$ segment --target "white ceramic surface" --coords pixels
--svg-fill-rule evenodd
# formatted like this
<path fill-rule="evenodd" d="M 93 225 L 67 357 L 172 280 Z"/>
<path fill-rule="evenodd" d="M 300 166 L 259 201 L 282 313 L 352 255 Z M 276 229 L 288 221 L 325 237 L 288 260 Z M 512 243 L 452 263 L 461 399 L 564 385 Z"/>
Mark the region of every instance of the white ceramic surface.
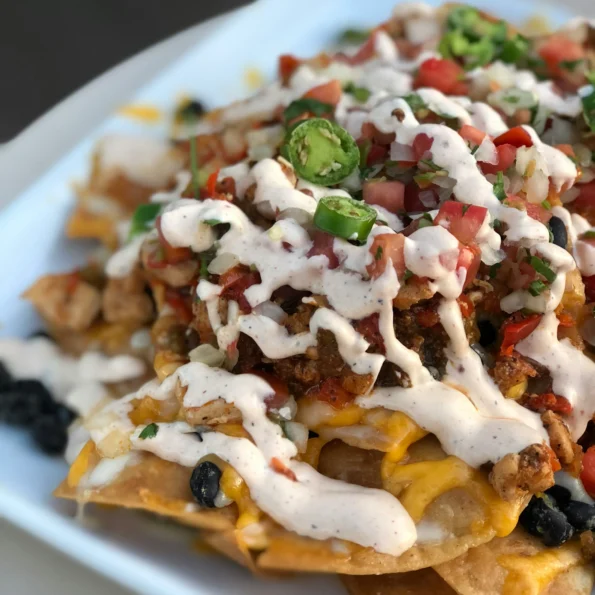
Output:
<path fill-rule="evenodd" d="M 229 562 L 212 556 L 198 555 L 191 548 L 193 534 L 183 529 L 162 525 L 141 515 L 120 511 L 91 511 L 88 524 L 81 526 L 72 521 L 73 506 L 53 500 L 51 491 L 65 474 L 65 464 L 39 455 L 21 433 L 0 426 L 0 514 L 66 553 L 140 593 L 160 593 L 208 595 L 236 592 L 300 594 L 307 588 L 315 593 L 332 595 L 344 592 L 333 578 L 321 577 L 295 579 L 287 583 L 260 583 Z M 386 0 L 365 3 L 354 0 L 302 1 L 297 13 L 289 0 L 262 0 L 255 5 L 233 15 L 138 94 L 135 100 L 170 107 L 178 93 L 187 92 L 204 99 L 211 105 L 223 104 L 245 93 L 243 74 L 245 67 L 256 66 L 272 74 L 277 54 L 288 51 L 304 55 L 311 54 L 329 42 L 341 27 L 356 23 L 374 23 L 388 15 L 393 2 Z M 11 281 L 0 286 L 0 335 L 25 334 L 36 328 L 38 323 L 30 308 L 18 301 L 18 294 L 41 273 L 66 269 L 83 258 L 86 246 L 82 243 L 66 242 L 62 236 L 63 225 L 73 200 L 68 182 L 85 175 L 89 151 L 94 139 L 107 130 L 135 130 L 149 134 L 160 134 L 159 127 L 143 127 L 116 116 L 86 139 L 0 214 L 0 260 L 3 278 Z M 498 6 L 500 15 L 518 21 L 536 12 L 545 12 L 541 4 L 505 1 Z M 560 6 L 549 11 L 553 21 L 561 21 L 567 14 Z M 491 3 L 477 2 L 493 11 Z M 68 134 L 75 135 L 75 127 L 69 127 Z"/>

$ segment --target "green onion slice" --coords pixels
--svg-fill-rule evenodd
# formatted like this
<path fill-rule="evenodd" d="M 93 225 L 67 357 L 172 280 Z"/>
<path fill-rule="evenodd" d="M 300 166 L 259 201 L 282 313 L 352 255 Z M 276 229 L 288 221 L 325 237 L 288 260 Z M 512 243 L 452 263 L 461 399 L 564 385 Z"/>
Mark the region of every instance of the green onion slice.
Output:
<path fill-rule="evenodd" d="M 499 171 L 497 175 L 497 180 L 493 186 L 493 191 L 496 197 L 501 201 L 505 200 L 507 196 L 504 186 L 503 172 Z"/>
<path fill-rule="evenodd" d="M 344 91 L 352 95 L 357 101 L 361 103 L 365 103 L 370 97 L 371 93 L 368 89 L 364 87 L 360 87 L 356 86 L 353 82 L 348 82 L 343 88 Z"/>
<path fill-rule="evenodd" d="M 536 272 L 542 275 L 548 282 L 552 283 L 556 278 L 556 274 L 548 265 L 545 261 L 540 258 L 536 256 L 531 256 L 529 262 Z"/>
<path fill-rule="evenodd" d="M 532 296 L 536 297 L 540 295 L 547 287 L 541 280 L 536 280 L 530 283 L 528 290 Z"/>
<path fill-rule="evenodd" d="M 335 236 L 354 241 L 365 242 L 377 218 L 377 212 L 366 204 L 347 197 L 329 196 L 321 199 L 318 203 L 314 218 L 314 225 L 320 229 Z"/>
<path fill-rule="evenodd" d="M 144 440 L 146 439 L 153 438 L 157 435 L 159 428 L 156 423 L 151 423 L 144 428 L 139 434 L 139 438 Z"/>
<path fill-rule="evenodd" d="M 154 222 L 158 215 L 161 209 L 161 205 L 157 203 L 141 204 L 136 209 L 132 217 L 128 238 L 130 240 L 137 236 L 150 230 L 153 226 Z"/>
<path fill-rule="evenodd" d="M 308 181 L 318 185 L 329 186 L 339 183 L 351 174 L 357 166 L 360 160 L 360 155 L 358 147 L 351 135 L 337 124 L 321 118 L 312 118 L 303 122 L 294 129 L 289 136 L 287 152 L 290 160 L 298 175 Z"/>

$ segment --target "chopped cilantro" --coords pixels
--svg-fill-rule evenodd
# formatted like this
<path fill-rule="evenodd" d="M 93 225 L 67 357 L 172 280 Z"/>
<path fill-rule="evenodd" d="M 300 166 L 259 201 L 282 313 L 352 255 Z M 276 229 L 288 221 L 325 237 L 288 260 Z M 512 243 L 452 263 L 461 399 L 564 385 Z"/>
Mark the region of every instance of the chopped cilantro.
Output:
<path fill-rule="evenodd" d="M 489 272 L 489 276 L 492 280 L 493 279 L 497 276 L 498 271 L 502 265 L 502 263 L 494 263 L 496 264 L 490 266 Z"/>
<path fill-rule="evenodd" d="M 554 241 L 554 235 L 551 229 L 551 228 L 548 227 L 549 243 L 553 243 Z"/>
<path fill-rule="evenodd" d="M 541 274 L 549 283 L 553 282 L 556 278 L 556 274 L 548 265 L 544 260 L 534 255 L 529 257 L 529 263 L 537 273 Z"/>
<path fill-rule="evenodd" d="M 588 230 L 590 231 L 586 231 L 582 236 L 582 238 L 587 239 L 595 239 L 595 230 Z"/>
<path fill-rule="evenodd" d="M 504 187 L 503 172 L 499 171 L 497 175 L 497 180 L 493 186 L 493 191 L 498 200 L 502 201 L 506 199 L 506 192 Z"/>
<path fill-rule="evenodd" d="M 585 121 L 591 130 L 591 131 L 595 132 L 595 89 L 590 94 L 585 96 L 581 98 L 582 102 L 583 110 L 583 116 Z"/>
<path fill-rule="evenodd" d="M 541 206 L 547 210 L 551 210 L 552 207 L 549 201 L 547 199 L 543 201 L 542 200 Z"/>
<path fill-rule="evenodd" d="M 383 252 L 383 248 L 382 246 L 378 246 L 375 255 L 375 260 L 380 260 L 382 257 Z"/>
<path fill-rule="evenodd" d="M 532 296 L 536 297 L 540 295 L 547 287 L 546 284 L 539 280 L 534 280 L 529 286 L 528 290 Z"/>
<path fill-rule="evenodd" d="M 580 58 L 581 59 L 571 60 L 563 60 L 559 62 L 559 66 L 564 69 L 571 72 L 574 72 L 578 66 L 582 63 L 583 63 L 584 59 Z"/>
<path fill-rule="evenodd" d="M 413 272 L 411 270 L 407 269 L 406 268 L 404 275 L 403 280 L 406 281 L 413 276 Z"/>
<path fill-rule="evenodd" d="M 367 89 L 368 88 L 355 86 L 353 82 L 348 82 L 343 88 L 344 91 L 351 94 L 357 101 L 361 103 L 365 103 L 368 99 L 372 93 Z"/>
<path fill-rule="evenodd" d="M 421 159 L 420 162 L 427 166 L 431 171 L 437 172 L 442 170 L 442 168 L 436 164 L 431 160 L 427 159 Z"/>
<path fill-rule="evenodd" d="M 428 109 L 426 104 L 421 97 L 421 96 L 416 93 L 411 93 L 402 97 L 407 103 L 413 112 L 416 112 L 422 109 Z"/>
<path fill-rule="evenodd" d="M 139 438 L 143 440 L 153 438 L 157 435 L 159 428 L 156 423 L 151 423 L 144 428 L 139 434 Z"/>
<path fill-rule="evenodd" d="M 296 118 L 307 112 L 316 117 L 320 117 L 334 112 L 334 107 L 331 105 L 312 98 L 301 98 L 290 103 L 284 111 L 283 115 L 286 126 L 287 124 Z"/>
<path fill-rule="evenodd" d="M 530 46 L 529 40 L 520 34 L 516 34 L 515 36 L 505 41 L 502 46 L 499 57 L 504 63 L 515 64 L 521 61 L 526 56 Z"/>
<path fill-rule="evenodd" d="M 348 28 L 341 32 L 337 41 L 342 44 L 360 44 L 366 41 L 370 35 L 370 30 L 353 28 Z"/>

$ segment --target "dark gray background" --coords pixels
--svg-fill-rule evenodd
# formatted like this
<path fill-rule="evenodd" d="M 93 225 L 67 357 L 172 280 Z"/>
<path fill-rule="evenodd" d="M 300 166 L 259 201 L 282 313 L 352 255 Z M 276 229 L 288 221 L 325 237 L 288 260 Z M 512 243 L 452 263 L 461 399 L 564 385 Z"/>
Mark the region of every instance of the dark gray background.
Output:
<path fill-rule="evenodd" d="M 132 55 L 169 36 L 210 17 L 244 4 L 248 4 L 249 0 L 218 0 L 214 1 L 194 0 L 0 0 L 0 142 L 6 142 L 59 101 L 106 70 Z"/>

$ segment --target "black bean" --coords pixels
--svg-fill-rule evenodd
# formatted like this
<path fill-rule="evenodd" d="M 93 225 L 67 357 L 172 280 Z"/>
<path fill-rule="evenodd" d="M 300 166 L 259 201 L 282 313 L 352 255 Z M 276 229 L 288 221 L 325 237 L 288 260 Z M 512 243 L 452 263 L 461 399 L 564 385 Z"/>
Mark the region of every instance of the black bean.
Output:
<path fill-rule="evenodd" d="M 42 383 L 36 380 L 16 380 L 8 388 L 0 394 L 0 418 L 10 424 L 19 425 L 30 425 L 34 419 L 44 414 L 53 413 L 55 405 L 51 395 Z"/>
<path fill-rule="evenodd" d="M 477 322 L 480 333 L 480 337 L 479 342 L 482 347 L 488 347 L 492 345 L 496 340 L 498 335 L 497 330 L 492 323 L 488 320 L 481 320 Z"/>
<path fill-rule="evenodd" d="M 68 438 L 66 427 L 58 416 L 53 414 L 48 414 L 37 418 L 33 421 L 31 429 L 33 438 L 35 442 L 45 453 L 53 455 L 62 454 L 66 447 Z"/>
<path fill-rule="evenodd" d="M 558 216 L 552 216 L 549 222 L 549 227 L 552 233 L 553 238 L 552 240 L 554 244 L 566 249 L 567 243 L 567 231 L 563 221 Z"/>
<path fill-rule="evenodd" d="M 574 533 L 574 529 L 562 512 L 554 507 L 553 502 L 540 497 L 534 497 L 526 508 L 521 514 L 519 520 L 522 527 L 529 533 L 541 539 L 545 546 L 556 547 L 561 545 L 570 539 Z"/>
<path fill-rule="evenodd" d="M 0 361 L 0 393 L 7 389 L 13 380 L 11 375 L 6 366 Z"/>
<path fill-rule="evenodd" d="M 56 403 L 53 410 L 52 414 L 62 426 L 66 428 L 73 422 L 76 417 L 76 413 L 68 407 L 60 403 Z"/>
<path fill-rule="evenodd" d="M 195 99 L 191 99 L 186 102 L 178 109 L 177 116 L 182 120 L 190 122 L 199 118 L 205 113 L 205 109 L 201 102 Z"/>
<path fill-rule="evenodd" d="M 219 484 L 221 476 L 221 471 L 217 465 L 209 461 L 205 461 L 198 464 L 192 473 L 190 480 L 190 488 L 193 495 L 197 502 L 202 506 L 210 508 L 215 508 L 215 499 L 219 490 Z"/>
<path fill-rule="evenodd" d="M 566 488 L 558 485 L 554 485 L 546 491 L 546 494 L 554 499 L 557 507 L 563 511 L 565 511 L 566 507 L 571 501 L 571 495 L 570 491 Z"/>
<path fill-rule="evenodd" d="M 595 506 L 583 502 L 575 501 L 570 501 L 564 511 L 565 515 L 572 526 L 576 529 L 580 531 L 592 530 L 595 529 Z"/>

